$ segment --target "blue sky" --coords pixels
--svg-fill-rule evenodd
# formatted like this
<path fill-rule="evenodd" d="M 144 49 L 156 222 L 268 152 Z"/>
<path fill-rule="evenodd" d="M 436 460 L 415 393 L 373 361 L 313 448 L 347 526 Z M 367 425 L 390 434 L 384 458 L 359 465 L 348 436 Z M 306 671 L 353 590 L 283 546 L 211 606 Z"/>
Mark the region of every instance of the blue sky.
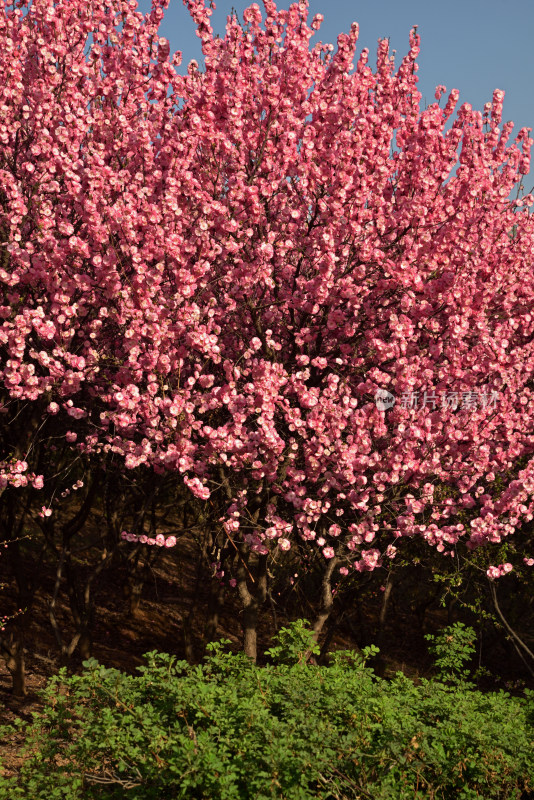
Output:
<path fill-rule="evenodd" d="M 358 52 L 364 47 L 369 47 L 373 66 L 378 38 L 389 37 L 391 48 L 396 50 L 398 64 L 409 48 L 408 38 L 411 27 L 416 24 L 422 41 L 419 59 L 419 88 L 427 104 L 433 103 L 435 87 L 439 84 L 460 90 L 460 103 L 469 101 L 475 109 L 482 110 L 484 103 L 491 100 L 494 88 L 505 91 L 503 122 L 511 119 L 515 123 L 514 136 L 522 126 L 534 127 L 534 84 L 531 53 L 534 39 L 534 0 L 385 0 L 366 0 L 359 2 L 344 0 L 310 0 L 310 21 L 315 13 L 322 13 L 325 18 L 320 30 L 311 41 L 312 45 L 319 40 L 336 45 L 337 34 L 349 31 L 352 21 L 358 21 L 360 28 Z M 182 72 L 193 57 L 202 65 L 202 52 L 194 24 L 181 0 L 171 0 L 160 30 L 161 34 L 169 39 L 172 51 L 181 50 L 183 54 Z M 242 11 L 252 3 L 239 0 L 216 0 L 216 9 L 210 19 L 214 32 L 224 36 L 227 17 L 233 6 L 242 20 Z M 150 8 L 150 0 L 139 0 L 139 10 L 146 13 Z M 534 168 L 525 181 L 525 190 L 530 190 L 534 180 Z M 288 8 L 290 1 L 277 3 L 279 8 Z M 264 13 L 262 2 L 258 0 L 258 4 Z"/>

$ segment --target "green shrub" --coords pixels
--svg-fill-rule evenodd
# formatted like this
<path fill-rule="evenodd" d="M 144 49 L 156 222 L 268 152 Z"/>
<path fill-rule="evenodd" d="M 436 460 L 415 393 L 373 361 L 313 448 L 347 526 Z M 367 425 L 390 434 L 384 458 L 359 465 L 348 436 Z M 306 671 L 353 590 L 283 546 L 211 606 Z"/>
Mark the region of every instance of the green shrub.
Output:
<path fill-rule="evenodd" d="M 44 693 L 45 709 L 31 724 L 18 722 L 27 735 L 27 758 L 17 778 L 0 778 L 0 797 L 12 800 L 74 800 L 85 798 L 148 800 L 265 800 L 272 797 L 287 800 L 355 800 L 359 798 L 378 800 L 474 800 L 520 800 L 528 797 L 534 782 L 533 748 L 534 692 L 518 699 L 505 693 L 483 694 L 464 684 L 447 685 L 437 681 L 424 681 L 418 687 L 400 672 L 392 681 L 378 679 L 364 661 L 377 651 L 369 648 L 363 655 L 337 653 L 330 667 L 309 666 L 300 656 L 311 642 L 301 622 L 281 632 L 269 656 L 278 663 L 259 668 L 243 655 L 226 653 L 224 643 L 213 644 L 203 666 L 191 666 L 168 655 L 149 652 L 138 676 L 130 676 L 88 660 L 82 676 L 67 677 L 65 671 L 50 680 Z"/>
<path fill-rule="evenodd" d="M 475 652 L 476 635 L 472 627 L 467 627 L 460 621 L 446 628 L 436 635 L 429 634 L 424 637 L 430 643 L 429 650 L 434 656 L 439 680 L 445 682 L 456 683 L 467 680 L 469 672 L 464 666 L 464 662 L 470 662 Z"/>
<path fill-rule="evenodd" d="M 320 652 L 320 648 L 315 640 L 313 631 L 306 626 L 306 620 L 298 620 L 287 627 L 283 627 L 274 638 L 275 645 L 266 651 L 266 655 L 268 655 L 275 664 L 292 664 L 299 663 L 306 659 L 311 655 L 318 655 Z"/>

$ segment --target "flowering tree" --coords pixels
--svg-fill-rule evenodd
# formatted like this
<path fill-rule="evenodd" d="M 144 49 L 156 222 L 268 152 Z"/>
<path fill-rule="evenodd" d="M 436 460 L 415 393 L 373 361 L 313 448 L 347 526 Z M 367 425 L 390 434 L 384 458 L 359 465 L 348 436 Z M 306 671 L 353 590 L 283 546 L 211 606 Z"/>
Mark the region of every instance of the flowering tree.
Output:
<path fill-rule="evenodd" d="M 463 538 L 473 547 L 500 540 L 533 515 L 534 477 L 531 398 L 534 337 L 531 195 L 512 203 L 508 195 L 529 168 L 529 128 L 509 144 L 512 123 L 501 124 L 503 92 L 497 91 L 481 113 L 464 104 L 448 128 L 458 101 L 458 91 L 422 110 L 417 84 L 418 34 L 410 33 L 410 50 L 396 71 L 386 39 L 379 44 L 375 71 L 364 48 L 354 64 L 358 25 L 338 37 L 338 46 L 309 44 L 323 17 L 316 15 L 310 25 L 305 1 L 282 10 L 265 0 L 265 20 L 256 4 L 244 11 L 244 24 L 230 16 L 224 40 L 214 37 L 203 0 L 186 1 L 202 42 L 205 71 L 192 61 L 185 76 L 175 74 L 180 58 L 156 32 L 167 2 L 156 0 L 144 19 L 132 2 L 59 2 L 34 0 L 25 13 L 4 3 L 0 143 L 0 227 L 3 237 L 0 377 L 7 410 L 14 399 L 27 401 L 32 415 L 62 415 L 67 440 L 85 450 L 120 453 L 128 470 L 148 463 L 158 472 L 173 471 L 202 506 L 219 574 L 237 585 L 244 607 L 245 649 L 254 658 L 258 609 L 268 593 L 270 569 L 294 546 L 321 559 L 323 575 L 315 632 L 330 614 L 334 575 L 376 569 L 407 537 L 420 536 L 446 554 Z M 497 495 L 491 490 L 497 474 L 524 457 L 526 466 Z M 449 490 L 442 502 L 432 498 L 436 484 Z M 457 521 L 463 508 L 471 508 L 469 525 Z"/>

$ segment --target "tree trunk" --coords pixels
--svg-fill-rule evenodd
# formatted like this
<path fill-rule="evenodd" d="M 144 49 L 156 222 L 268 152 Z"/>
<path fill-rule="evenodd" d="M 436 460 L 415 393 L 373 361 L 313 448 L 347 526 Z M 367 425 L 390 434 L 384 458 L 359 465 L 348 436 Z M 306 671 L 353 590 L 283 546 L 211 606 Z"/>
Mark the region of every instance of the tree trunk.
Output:
<path fill-rule="evenodd" d="M 324 627 L 329 618 L 333 608 L 334 602 L 332 591 L 331 581 L 334 570 L 337 563 L 337 558 L 335 557 L 329 561 L 322 579 L 319 609 L 313 624 L 314 638 L 317 643 Z"/>
<path fill-rule="evenodd" d="M 191 619 L 190 615 L 184 616 L 182 622 L 184 645 L 184 653 L 186 661 L 190 664 L 195 664 L 195 649 L 192 632 Z"/>
<path fill-rule="evenodd" d="M 24 640 L 21 630 L 16 628 L 10 635 L 8 643 L 4 643 L 2 648 L 6 656 L 6 666 L 12 678 L 12 692 L 15 697 L 24 697 L 27 693 L 25 670 Z"/>
<path fill-rule="evenodd" d="M 216 638 L 219 620 L 219 615 L 224 603 L 225 593 L 225 586 L 217 582 L 216 584 L 213 579 L 210 586 L 210 591 L 208 603 L 207 616 L 204 632 L 204 643 L 211 642 Z"/>
<path fill-rule="evenodd" d="M 126 592 L 129 603 L 129 616 L 136 618 L 139 616 L 139 612 L 143 587 L 144 583 L 143 577 L 139 575 L 136 575 L 131 577 L 128 582 Z"/>
<path fill-rule="evenodd" d="M 249 570 L 247 564 L 242 557 L 238 566 L 237 575 L 238 590 L 243 604 L 243 645 L 245 654 L 256 663 L 257 659 L 257 632 L 259 611 L 267 596 L 267 556 L 259 555 L 255 565 L 254 576 Z"/>
<path fill-rule="evenodd" d="M 244 606 L 243 615 L 243 644 L 245 654 L 251 658 L 256 664 L 257 658 L 257 636 L 258 614 L 258 607 L 254 597 L 252 597 L 249 603 Z"/>
<path fill-rule="evenodd" d="M 345 612 L 343 610 L 340 615 L 331 616 L 329 622 L 319 655 L 317 660 L 319 664 L 327 664 L 327 654 L 336 630 L 340 624 L 343 618 Z"/>
<path fill-rule="evenodd" d="M 380 652 L 374 661 L 374 672 L 380 677 L 385 677 L 386 671 L 388 665 L 382 653 L 386 639 L 386 629 L 385 629 L 390 597 L 393 587 L 393 582 L 390 574 L 387 579 L 383 596 L 379 618 L 378 631 L 375 644 L 379 648 Z"/>
<path fill-rule="evenodd" d="M 80 656 L 83 660 L 87 660 L 92 657 L 92 638 L 89 630 L 85 629 L 82 632 L 78 645 Z"/>
<path fill-rule="evenodd" d="M 393 587 L 393 582 L 390 575 L 388 575 L 383 595 L 379 619 L 379 637 L 382 636 L 385 629 L 385 625 L 387 616 L 387 612 L 390 598 Z"/>

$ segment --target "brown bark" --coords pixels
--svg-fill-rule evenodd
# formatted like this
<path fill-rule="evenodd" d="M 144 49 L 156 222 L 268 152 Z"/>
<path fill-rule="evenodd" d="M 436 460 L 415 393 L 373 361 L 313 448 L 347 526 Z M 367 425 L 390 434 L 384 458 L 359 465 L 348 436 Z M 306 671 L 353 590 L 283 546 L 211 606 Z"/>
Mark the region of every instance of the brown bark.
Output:
<path fill-rule="evenodd" d="M 334 598 L 332 594 L 332 587 L 331 582 L 333 573 L 338 560 L 334 556 L 328 563 L 323 576 L 321 584 L 320 600 L 318 612 L 313 623 L 314 638 L 317 643 L 324 627 L 329 618 L 334 606 Z"/>
<path fill-rule="evenodd" d="M 328 621 L 333 610 L 334 604 L 331 581 L 334 570 L 338 560 L 337 557 L 333 557 L 328 563 L 322 577 L 320 593 L 319 608 L 312 624 L 313 636 L 314 641 L 318 643 L 322 632 L 325 625 Z M 314 664 L 318 663 L 310 649 L 304 655 L 304 660 Z M 320 658 L 324 658 L 326 654 L 326 648 L 322 648 Z"/>
<path fill-rule="evenodd" d="M 192 632 L 191 620 L 189 616 L 184 616 L 182 623 L 185 659 L 191 664 L 195 663 L 195 650 Z"/>
<path fill-rule="evenodd" d="M 383 595 L 379 619 L 379 638 L 382 638 L 385 628 L 386 621 L 389 602 L 391 594 L 393 587 L 393 582 L 391 576 L 392 575 L 388 575 Z"/>
<path fill-rule="evenodd" d="M 378 630 L 375 644 L 381 651 L 374 660 L 374 669 L 377 675 L 381 677 L 385 677 L 388 664 L 384 657 L 382 652 L 386 637 L 386 633 L 385 628 L 390 599 L 393 588 L 393 581 L 390 573 L 387 578 L 383 595 L 379 618 Z"/>
<path fill-rule="evenodd" d="M 17 625 L 10 633 L 6 641 L 2 641 L 2 650 L 4 654 L 6 666 L 11 676 L 12 682 L 12 694 L 18 697 L 24 697 L 27 693 L 25 669 L 25 658 L 24 639 L 22 631 Z"/>
<path fill-rule="evenodd" d="M 263 555 L 258 556 L 255 564 L 251 564 L 255 573 L 253 574 L 249 570 L 243 554 L 237 570 L 237 585 L 243 608 L 243 645 L 245 654 L 256 663 L 257 659 L 257 632 L 259 616 L 259 611 L 266 599 L 267 593 L 267 556 Z M 248 558 L 249 564 L 253 558 Z"/>
<path fill-rule="evenodd" d="M 211 642 L 216 638 L 219 621 L 219 616 L 224 604 L 225 594 L 225 588 L 223 584 L 212 582 L 210 586 L 210 591 L 208 603 L 207 616 L 204 631 L 204 642 Z"/>
<path fill-rule="evenodd" d="M 124 595 L 128 601 L 128 611 L 129 615 L 135 618 L 139 615 L 139 611 L 141 603 L 143 589 L 149 577 L 149 567 L 145 564 L 139 566 L 137 557 L 130 572 L 128 575 L 124 587 Z"/>

